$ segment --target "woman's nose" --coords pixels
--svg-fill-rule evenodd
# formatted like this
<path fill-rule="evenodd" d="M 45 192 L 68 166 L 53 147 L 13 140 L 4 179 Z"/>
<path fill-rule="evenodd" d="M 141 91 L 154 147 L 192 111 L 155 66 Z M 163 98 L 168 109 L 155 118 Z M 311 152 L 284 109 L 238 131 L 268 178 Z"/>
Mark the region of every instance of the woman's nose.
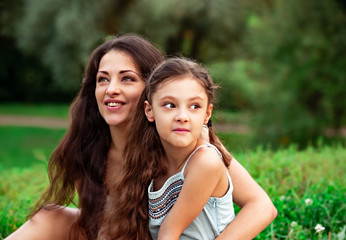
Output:
<path fill-rule="evenodd" d="M 121 89 L 119 85 L 116 81 L 111 81 L 106 91 L 106 94 L 110 96 L 119 95 L 121 93 Z"/>
<path fill-rule="evenodd" d="M 109 89 L 109 87 L 106 91 L 106 94 L 110 96 L 119 95 L 121 91 L 119 88 Z"/>

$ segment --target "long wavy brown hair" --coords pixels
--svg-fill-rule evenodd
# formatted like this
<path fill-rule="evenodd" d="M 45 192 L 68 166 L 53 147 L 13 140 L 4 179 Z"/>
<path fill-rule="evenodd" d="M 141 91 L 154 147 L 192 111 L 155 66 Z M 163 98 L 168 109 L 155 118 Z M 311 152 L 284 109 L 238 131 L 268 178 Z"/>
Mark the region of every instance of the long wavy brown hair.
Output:
<path fill-rule="evenodd" d="M 143 80 L 147 79 L 155 66 L 164 59 L 162 53 L 147 40 L 137 35 L 121 35 L 113 38 L 102 44 L 93 51 L 86 66 L 83 79 L 80 90 L 70 108 L 70 122 L 69 127 L 65 135 L 57 147 L 52 154 L 48 166 L 48 173 L 50 184 L 46 191 L 36 205 L 30 217 L 43 208 L 51 210 L 59 206 L 67 206 L 71 203 L 74 203 L 76 188 L 78 191 L 78 201 L 77 205 L 80 209 L 81 213 L 70 234 L 70 238 L 75 239 L 78 234 L 82 230 L 88 239 L 96 239 L 102 219 L 104 205 L 107 193 L 104 183 L 105 179 L 107 163 L 107 155 L 110 147 L 111 139 L 109 127 L 99 112 L 95 96 L 96 80 L 96 76 L 101 58 L 108 52 L 112 50 L 122 51 L 130 55 L 140 71 Z"/>
<path fill-rule="evenodd" d="M 148 204 L 147 189 L 151 180 L 159 176 L 159 174 L 165 173 L 165 152 L 162 145 L 154 123 L 148 121 L 144 113 L 144 101 L 147 100 L 151 103 L 153 95 L 160 84 L 173 78 L 188 75 L 199 81 L 206 91 L 209 103 L 214 103 L 214 90 L 216 87 L 206 69 L 202 67 L 193 61 L 185 58 L 172 58 L 166 60 L 155 69 L 147 82 L 146 87 L 142 95 L 133 120 L 130 125 L 130 129 L 128 141 L 124 151 L 124 161 L 123 170 L 119 182 L 113 186 L 111 190 L 113 198 L 109 198 L 106 203 L 109 213 L 106 222 L 110 234 L 107 239 L 151 239 L 148 227 L 149 223 L 148 212 Z M 221 142 L 214 132 L 211 125 L 209 128 L 209 136 L 210 142 L 218 148 L 222 154 L 224 163 L 228 167 L 230 164 L 232 157 L 223 146 Z"/>

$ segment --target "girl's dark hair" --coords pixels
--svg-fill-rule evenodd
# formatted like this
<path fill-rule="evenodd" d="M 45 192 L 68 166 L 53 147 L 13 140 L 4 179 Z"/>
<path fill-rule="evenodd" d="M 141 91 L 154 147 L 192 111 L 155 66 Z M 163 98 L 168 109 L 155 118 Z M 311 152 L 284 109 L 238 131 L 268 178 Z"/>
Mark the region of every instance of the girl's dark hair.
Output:
<path fill-rule="evenodd" d="M 151 179 L 155 178 L 160 174 L 165 173 L 165 164 L 162 160 L 166 156 L 154 123 L 148 121 L 144 112 L 144 101 L 147 100 L 151 103 L 152 96 L 156 91 L 159 84 L 179 76 L 190 76 L 197 80 L 204 88 L 208 97 L 208 102 L 213 104 L 215 86 L 207 71 L 199 65 L 193 61 L 185 58 L 172 58 L 166 60 L 157 66 L 147 81 L 145 89 L 141 96 L 140 103 L 138 104 L 134 118 L 130 125 L 130 129 L 128 141 L 124 151 L 124 163 L 122 173 L 118 184 L 114 185 L 111 190 L 115 198 L 110 198 L 107 204 L 112 212 L 111 217 L 108 222 L 111 233 L 110 239 L 151 239 L 148 229 L 148 204 L 147 189 Z M 232 158 L 223 146 L 219 139 L 214 133 L 210 125 L 209 132 L 210 142 L 218 148 L 222 154 L 224 163 L 228 167 Z"/>
<path fill-rule="evenodd" d="M 72 104 L 70 110 L 70 125 L 65 135 L 57 147 L 52 154 L 48 166 L 48 172 L 50 183 L 48 188 L 36 205 L 34 212 L 29 216 L 32 216 L 42 208 L 51 210 L 59 206 L 67 206 L 74 202 L 77 183 L 79 199 L 77 206 L 80 208 L 81 213 L 70 234 L 70 238 L 74 238 L 81 229 L 88 239 L 96 239 L 102 221 L 103 209 L 107 194 L 104 184 L 106 172 L 107 160 L 107 155 L 110 147 L 111 137 L 109 127 L 100 114 L 95 97 L 96 80 L 96 76 L 101 58 L 107 53 L 112 50 L 122 51 L 130 55 L 140 71 L 142 79 L 146 80 L 155 66 L 165 58 L 160 51 L 144 38 L 134 35 L 123 35 L 114 38 L 102 44 L 93 51 L 86 66 L 83 79 L 80 90 Z"/>

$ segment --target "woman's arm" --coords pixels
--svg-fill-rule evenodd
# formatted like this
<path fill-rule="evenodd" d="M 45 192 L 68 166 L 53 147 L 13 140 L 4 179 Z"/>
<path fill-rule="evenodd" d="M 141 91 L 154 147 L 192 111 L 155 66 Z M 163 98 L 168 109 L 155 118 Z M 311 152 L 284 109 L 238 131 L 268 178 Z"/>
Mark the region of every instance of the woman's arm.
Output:
<path fill-rule="evenodd" d="M 31 240 L 29 239 L 36 240 L 45 239 L 58 240 L 69 239 L 71 227 L 77 221 L 80 214 L 80 209 L 73 208 L 60 206 L 55 206 L 57 207 L 49 210 L 43 208 L 38 211 L 33 217 L 28 220 L 19 228 L 4 240 L 16 240 L 24 239 Z M 81 179 L 75 181 L 75 184 L 78 194 L 80 193 L 81 183 Z M 82 233 L 79 235 L 79 239 L 85 239 Z"/>
<path fill-rule="evenodd" d="M 234 189 L 233 192 L 233 199 L 235 204 L 242 208 L 235 218 L 219 236 L 216 240 L 230 239 L 234 240 L 239 239 L 252 239 L 256 236 L 272 222 L 277 215 L 277 211 L 269 197 L 266 193 L 255 181 L 241 164 L 237 160 L 233 159 L 229 168 L 229 172 L 231 176 Z"/>
<path fill-rule="evenodd" d="M 8 240 L 19 240 L 24 239 L 31 240 L 44 240 L 48 239 L 55 240 L 62 240 L 69 239 L 70 231 L 73 224 L 77 219 L 80 213 L 79 209 L 75 209 L 66 207 L 58 207 L 52 210 L 48 210 L 42 209 L 34 215 L 34 217 L 26 222 L 18 229 L 5 239 Z M 81 233 L 78 239 L 84 239 Z"/>
<path fill-rule="evenodd" d="M 215 150 L 208 148 L 200 148 L 193 156 L 190 160 L 185 170 L 185 180 L 182 189 L 176 202 L 161 225 L 158 236 L 158 240 L 169 239 L 179 239 L 179 237 L 185 229 L 199 214 L 216 188 L 222 175 L 226 175 L 225 166 Z M 226 187 L 228 187 L 228 181 Z"/>

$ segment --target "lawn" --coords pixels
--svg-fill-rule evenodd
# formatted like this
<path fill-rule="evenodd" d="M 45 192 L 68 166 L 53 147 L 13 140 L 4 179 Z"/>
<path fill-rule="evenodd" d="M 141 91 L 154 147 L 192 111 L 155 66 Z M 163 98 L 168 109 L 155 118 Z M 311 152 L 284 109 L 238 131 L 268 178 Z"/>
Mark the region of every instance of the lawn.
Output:
<path fill-rule="evenodd" d="M 45 166 L 48 161 L 50 155 L 66 131 L 65 129 L 51 129 L 27 127 L 0 126 L 0 166 L 6 169 L 14 167 L 21 168 L 39 164 L 44 164 Z"/>
<path fill-rule="evenodd" d="M 219 133 L 220 137 L 236 157 L 270 196 L 278 210 L 278 215 L 274 222 L 255 239 L 345 239 L 346 224 L 345 187 L 345 176 L 346 168 L 345 164 L 346 154 L 345 144 L 337 144 L 330 146 L 322 143 L 317 147 L 299 151 L 294 146 L 276 151 L 259 147 L 255 148 L 249 145 L 249 140 L 251 136 L 239 134 Z M 26 216 L 48 183 L 46 172 L 47 162 L 51 153 L 65 132 L 65 129 L 48 129 L 29 127 L 7 127 L 1 126 L 0 131 L 0 205 L 1 212 L 0 219 L 0 240 L 5 237 L 20 226 L 25 220 Z M 48 107 L 50 113 L 45 113 L 41 116 L 51 116 L 56 112 Z M 317 234 L 315 228 L 319 224 L 325 228 Z M 0 105 L 0 114 L 4 112 Z"/>
<path fill-rule="evenodd" d="M 30 116 L 55 117 L 62 118 L 67 118 L 68 114 L 69 106 L 68 104 L 63 105 L 59 104 L 34 104 L 12 103 L 0 103 L 0 115 L 9 115 Z"/>

